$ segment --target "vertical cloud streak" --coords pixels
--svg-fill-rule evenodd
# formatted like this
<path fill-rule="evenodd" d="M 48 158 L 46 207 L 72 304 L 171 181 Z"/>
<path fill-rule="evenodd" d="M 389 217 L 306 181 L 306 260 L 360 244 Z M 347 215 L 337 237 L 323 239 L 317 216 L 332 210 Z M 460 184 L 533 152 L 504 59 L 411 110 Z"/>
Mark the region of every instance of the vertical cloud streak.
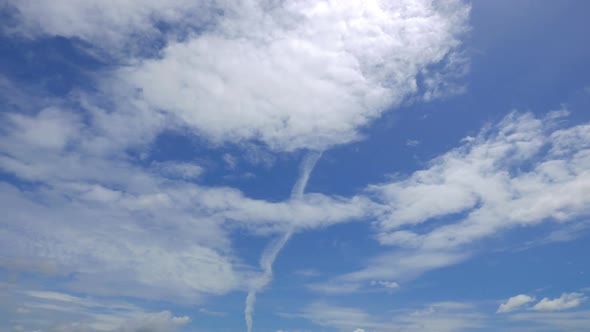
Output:
<path fill-rule="evenodd" d="M 260 291 L 271 281 L 273 272 L 272 268 L 277 256 L 284 247 L 291 237 L 294 231 L 294 227 L 292 224 L 282 236 L 271 243 L 264 251 L 260 260 L 260 265 L 263 271 L 263 275 L 253 283 L 246 298 L 245 307 L 245 319 L 248 332 L 252 332 L 254 307 L 256 299 L 256 294 Z M 291 195 L 291 200 L 297 200 L 302 198 L 311 173 L 322 154 L 321 152 L 313 151 L 306 155 L 301 164 L 298 178 L 292 190 Z"/>

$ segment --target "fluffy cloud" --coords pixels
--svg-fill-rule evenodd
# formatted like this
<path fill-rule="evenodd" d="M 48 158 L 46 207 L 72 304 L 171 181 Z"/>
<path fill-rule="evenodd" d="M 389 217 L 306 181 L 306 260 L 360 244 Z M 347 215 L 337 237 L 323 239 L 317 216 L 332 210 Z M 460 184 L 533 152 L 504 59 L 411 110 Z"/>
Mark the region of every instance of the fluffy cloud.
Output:
<path fill-rule="evenodd" d="M 508 299 L 506 303 L 502 303 L 499 307 L 497 311 L 497 313 L 505 313 L 513 311 L 520 308 L 525 305 L 535 300 L 535 298 L 527 295 L 521 294 L 515 296 Z"/>
<path fill-rule="evenodd" d="M 140 91 L 137 102 L 155 110 L 163 110 L 211 141 L 217 143 L 249 140 L 263 142 L 272 149 L 289 151 L 301 148 L 321 150 L 336 144 L 343 144 L 360 138 L 359 128 L 368 124 L 383 112 L 419 90 L 417 81 L 429 66 L 450 58 L 459 44 L 459 39 L 466 30 L 469 8 L 458 1 L 404 1 L 393 4 L 375 0 L 362 2 L 350 1 L 286 1 L 279 3 L 243 1 L 218 20 L 214 27 L 180 42 L 172 42 L 163 49 L 160 57 L 143 61 L 121 69 L 114 75 L 113 84 L 129 98 L 129 91 Z"/>
<path fill-rule="evenodd" d="M 533 307 L 534 310 L 541 311 L 557 311 L 569 309 L 574 308 L 578 306 L 587 299 L 582 293 L 563 293 L 559 298 L 551 299 L 545 297 Z"/>
<path fill-rule="evenodd" d="M 166 114 L 176 121 L 175 126 L 187 127 L 214 143 L 253 141 L 263 143 L 273 150 L 289 151 L 302 148 L 321 150 L 361 138 L 360 129 L 412 95 L 422 91 L 427 99 L 452 93 L 449 82 L 468 66 L 458 51 L 460 40 L 468 29 L 469 6 L 458 0 L 406 0 L 392 4 L 378 0 L 364 1 L 268 1 L 245 0 L 237 2 L 176 0 L 168 2 L 127 0 L 121 2 L 89 1 L 73 3 L 64 0 L 41 4 L 27 1 L 9 1 L 19 14 L 19 32 L 31 36 L 45 34 L 80 38 L 115 53 L 132 51 L 136 60 L 126 60 L 127 66 L 115 68 L 110 74 L 101 72 L 97 80 L 104 94 L 99 98 L 111 98 L 118 111 L 106 117 L 110 123 L 142 121 L 153 127 Z M 154 49 L 153 38 L 160 38 L 161 50 Z M 180 38 L 170 37 L 180 25 Z M 158 54 L 142 60 L 142 53 Z"/>
<path fill-rule="evenodd" d="M 405 180 L 372 187 L 382 200 L 391 205 L 390 213 L 380 221 L 383 231 L 378 239 L 384 244 L 435 249 L 445 249 L 454 248 L 506 228 L 517 225 L 533 225 L 548 219 L 564 222 L 586 213 L 585 207 L 590 200 L 587 189 L 590 184 L 590 179 L 585 171 L 589 165 L 588 155 L 590 126 L 582 125 L 556 130 L 552 113 L 544 119 L 539 119 L 530 114 L 512 113 L 496 126 L 483 131 L 463 145 L 433 160 L 429 169 L 414 173 Z M 401 228 L 426 222 L 436 227 L 431 233 L 420 234 Z M 436 218 L 463 212 L 468 216 L 448 224 L 436 223 Z"/>
<path fill-rule="evenodd" d="M 365 197 L 332 197 L 319 194 L 297 195 L 296 199 L 274 202 L 251 199 L 233 188 L 197 186 L 190 182 L 204 171 L 198 165 L 168 161 L 153 163 L 148 171 L 140 166 L 127 151 L 146 150 L 158 133 L 169 127 L 189 129 L 215 143 L 263 143 L 274 150 L 321 149 L 360 138 L 358 129 L 420 89 L 418 80 L 426 78 L 430 66 L 444 61 L 453 68 L 453 56 L 466 29 L 469 8 L 460 1 L 406 1 L 394 4 L 377 1 L 362 2 L 296 1 L 189 2 L 182 0 L 168 2 L 127 0 L 116 4 L 104 1 L 35 3 L 28 1 L 9 1 L 18 14 L 18 33 L 32 37 L 50 35 L 78 38 L 99 49 L 118 54 L 129 48 L 135 58 L 96 77 L 99 93 L 78 91 L 74 103 L 80 108 L 73 111 L 52 107 L 20 114 L 8 114 L 2 129 L 0 169 L 26 182 L 39 185 L 28 188 L 3 183 L 0 193 L 6 206 L 1 248 L 7 255 L 0 262 L 3 266 L 46 273 L 75 274 L 67 287 L 105 295 L 111 294 L 196 301 L 204 294 L 219 294 L 244 287 L 254 271 L 241 263 L 232 251 L 229 230 L 241 226 L 256 234 L 270 234 L 290 229 L 294 232 L 366 217 L 371 210 L 378 211 L 378 206 Z M 158 56 L 140 60 L 143 53 L 155 54 L 150 45 L 155 38 L 160 38 L 163 46 Z M 187 33 L 181 38 L 169 37 L 184 28 Z M 178 30 L 157 28 L 167 24 L 179 26 Z"/>
<path fill-rule="evenodd" d="M 164 2 L 152 0 L 147 1 L 139 0 L 106 1 L 96 0 L 74 2 L 67 0 L 62 0 L 47 2 L 41 2 L 30 0 L 8 0 L 7 4 L 17 11 L 18 23 L 13 32 L 30 37 L 36 37 L 40 35 L 71 37 L 79 38 L 110 51 L 120 51 L 127 47 L 131 47 L 138 50 L 153 47 L 154 38 L 159 37 L 163 32 L 156 28 L 157 24 L 165 23 L 173 26 L 198 26 L 206 23 L 214 17 L 213 7 L 206 1 L 174 0 Z"/>

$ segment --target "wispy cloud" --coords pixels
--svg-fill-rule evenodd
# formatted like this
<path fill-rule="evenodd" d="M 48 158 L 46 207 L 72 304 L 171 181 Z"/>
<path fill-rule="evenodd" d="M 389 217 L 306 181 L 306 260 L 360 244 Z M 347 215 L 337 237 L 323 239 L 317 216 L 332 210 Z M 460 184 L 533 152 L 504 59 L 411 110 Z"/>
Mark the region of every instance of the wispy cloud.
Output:
<path fill-rule="evenodd" d="M 119 300 L 110 300 L 102 298 L 84 298 L 63 292 L 30 290 L 21 290 L 17 288 L 5 294 L 12 303 L 21 305 L 16 310 L 19 317 L 11 317 L 10 321 L 24 331 L 31 331 L 36 329 L 52 331 L 87 331 L 91 332 L 106 331 L 140 331 L 147 328 L 151 331 L 160 332 L 170 332 L 190 322 L 192 318 L 185 316 L 176 316 L 168 311 L 154 312 L 146 311 L 135 305 Z M 0 328 L 6 328 L 4 324 L 0 324 Z"/>
<path fill-rule="evenodd" d="M 386 317 L 372 314 L 362 309 L 334 305 L 323 302 L 315 302 L 304 308 L 300 313 L 286 316 L 301 317 L 312 321 L 322 326 L 335 328 L 341 331 L 383 331 L 387 332 L 402 331 L 408 332 L 415 331 L 461 331 L 469 329 L 484 327 L 486 323 L 486 316 L 477 312 L 477 308 L 467 303 L 447 302 L 433 303 L 421 308 L 412 308 L 393 311 L 393 315 Z"/>
<path fill-rule="evenodd" d="M 228 313 L 226 312 L 219 311 L 215 311 L 204 308 L 200 308 L 199 311 L 199 313 L 209 316 L 220 317 L 224 317 L 228 315 Z"/>
<path fill-rule="evenodd" d="M 387 183 L 370 186 L 369 190 L 386 206 L 379 218 L 377 238 L 382 245 L 395 247 L 391 252 L 381 254 L 370 260 L 366 268 L 336 278 L 326 284 L 366 283 L 376 279 L 404 280 L 415 277 L 426 271 L 462 262 L 473 254 L 470 249 L 473 242 L 517 226 L 533 226 L 549 220 L 562 224 L 577 221 L 588 213 L 590 177 L 586 171 L 590 165 L 588 154 L 590 147 L 590 126 L 584 124 L 563 128 L 562 117 L 568 114 L 552 112 L 543 118 L 536 118 L 531 113 L 515 113 L 508 114 L 500 123 L 485 127 L 477 136 L 464 141 L 462 145 L 432 160 L 427 168 Z M 423 229 L 422 224 L 430 225 L 425 232 L 413 229 Z"/>
<path fill-rule="evenodd" d="M 273 271 L 272 268 L 277 256 L 290 239 L 295 229 L 292 227 L 287 229 L 285 233 L 278 239 L 271 243 L 264 251 L 260 260 L 260 265 L 263 270 L 263 274 L 252 283 L 248 292 L 245 309 L 245 318 L 248 332 L 252 331 L 254 307 L 256 299 L 256 294 L 262 290 L 271 280 Z M 298 178 L 292 189 L 291 196 L 291 200 L 301 201 L 311 174 L 322 153 L 314 151 L 305 156 L 300 167 L 300 173 Z"/>

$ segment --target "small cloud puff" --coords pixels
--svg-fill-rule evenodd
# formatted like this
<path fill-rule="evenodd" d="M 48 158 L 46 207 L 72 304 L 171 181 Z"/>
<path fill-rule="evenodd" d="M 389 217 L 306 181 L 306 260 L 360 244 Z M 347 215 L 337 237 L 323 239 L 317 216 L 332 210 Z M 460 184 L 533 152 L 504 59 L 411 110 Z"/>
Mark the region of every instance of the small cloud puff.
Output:
<path fill-rule="evenodd" d="M 535 300 L 535 298 L 527 295 L 521 294 L 516 296 L 509 298 L 507 302 L 500 305 L 497 311 L 497 313 L 505 313 L 513 311 L 520 308 L 525 305 Z"/>
<path fill-rule="evenodd" d="M 560 298 L 550 299 L 545 297 L 538 303 L 533 307 L 534 310 L 541 311 L 559 311 L 568 309 L 573 308 L 578 306 L 588 298 L 581 293 L 563 293 Z"/>
<path fill-rule="evenodd" d="M 377 286 L 377 285 L 385 287 L 385 288 L 394 289 L 399 287 L 399 285 L 398 283 L 394 281 L 376 280 L 372 280 L 371 282 L 371 286 Z"/>

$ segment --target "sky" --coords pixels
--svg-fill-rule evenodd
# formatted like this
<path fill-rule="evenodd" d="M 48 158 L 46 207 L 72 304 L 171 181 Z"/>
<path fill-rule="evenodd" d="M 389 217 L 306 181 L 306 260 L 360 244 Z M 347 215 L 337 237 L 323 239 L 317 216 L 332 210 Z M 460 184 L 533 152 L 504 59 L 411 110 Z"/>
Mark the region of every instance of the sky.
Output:
<path fill-rule="evenodd" d="M 5 0 L 0 3 L 0 332 L 221 332 L 590 331 L 590 45 L 587 41 L 589 3 L 583 1 L 333 0 L 85 0 Z"/>

